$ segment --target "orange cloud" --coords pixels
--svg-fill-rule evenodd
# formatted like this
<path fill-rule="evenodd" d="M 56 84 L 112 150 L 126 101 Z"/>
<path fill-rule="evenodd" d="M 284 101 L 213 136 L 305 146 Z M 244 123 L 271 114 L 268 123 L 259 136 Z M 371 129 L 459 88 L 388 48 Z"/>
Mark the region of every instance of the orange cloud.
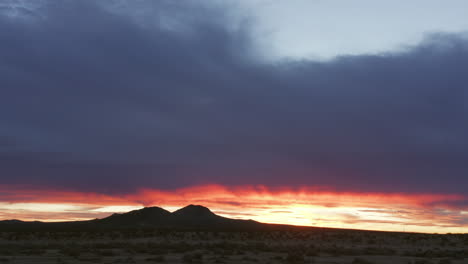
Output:
<path fill-rule="evenodd" d="M 207 206 L 220 215 L 237 218 L 249 218 L 264 222 L 303 225 L 404 231 L 439 232 L 456 232 L 468 229 L 468 198 L 462 195 L 448 194 L 361 193 L 353 192 L 338 192 L 324 188 L 269 188 L 265 186 L 242 186 L 230 187 L 218 185 L 203 185 L 168 191 L 149 189 L 142 189 L 135 193 L 115 195 L 57 190 L 35 189 L 16 186 L 0 186 L 0 210 L 3 209 L 0 218 L 6 219 L 75 220 L 103 217 L 113 212 L 140 208 L 144 206 L 158 206 L 172 210 L 188 204 L 201 204 Z M 34 209 L 26 205 L 35 203 Z"/>

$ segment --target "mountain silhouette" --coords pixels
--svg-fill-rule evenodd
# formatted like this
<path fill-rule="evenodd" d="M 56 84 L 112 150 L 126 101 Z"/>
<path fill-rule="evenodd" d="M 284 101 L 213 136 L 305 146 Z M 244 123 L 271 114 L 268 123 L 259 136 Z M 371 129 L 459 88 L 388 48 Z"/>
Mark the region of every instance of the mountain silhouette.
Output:
<path fill-rule="evenodd" d="M 250 220 L 231 219 L 217 215 L 207 208 L 200 205 L 189 205 L 172 213 L 164 209 L 157 207 L 149 207 L 124 213 L 116 213 L 104 218 L 85 221 L 63 222 L 38 222 L 40 221 L 29 222 L 17 220 L 8 220 L 0 221 L 0 230 L 93 230 L 130 229 L 165 229 L 188 230 L 196 229 L 197 230 L 244 230 L 263 229 L 269 225 Z"/>
<path fill-rule="evenodd" d="M 250 221 L 225 218 L 217 215 L 207 208 L 199 205 L 190 205 L 171 213 L 161 208 L 157 207 L 149 207 L 138 210 L 131 211 L 127 213 L 119 214 L 114 214 L 106 218 L 94 220 L 94 224 L 104 227 L 149 227 L 182 228 L 200 228 L 217 227 L 227 228 L 236 225 L 241 225 Z"/>
<path fill-rule="evenodd" d="M 103 225 L 127 227 L 133 226 L 138 227 L 148 227 L 160 225 L 164 225 L 167 221 L 167 220 L 172 214 L 168 211 L 158 207 L 147 207 L 139 210 L 136 210 L 121 214 L 116 213 L 108 217 L 101 219 L 94 220 L 94 224 Z"/>
<path fill-rule="evenodd" d="M 171 214 L 177 217 L 185 217 L 204 218 L 209 218 L 215 216 L 216 216 L 211 210 L 203 206 L 199 205 L 189 205 L 176 211 Z"/>
<path fill-rule="evenodd" d="M 245 229 L 254 228 L 260 226 L 261 224 L 252 220 L 241 220 L 226 218 L 215 214 L 207 208 L 199 205 L 189 205 L 172 213 L 170 219 L 170 226 L 178 227 L 182 227 L 202 229 Z"/>

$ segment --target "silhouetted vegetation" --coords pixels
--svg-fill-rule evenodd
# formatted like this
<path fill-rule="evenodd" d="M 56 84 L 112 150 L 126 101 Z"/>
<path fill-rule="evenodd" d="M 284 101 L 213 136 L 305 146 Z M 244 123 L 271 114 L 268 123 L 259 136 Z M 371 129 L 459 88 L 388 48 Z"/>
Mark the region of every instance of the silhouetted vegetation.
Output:
<path fill-rule="evenodd" d="M 187 253 L 183 255 L 182 259 L 184 263 L 203 263 L 203 254 L 199 252 L 195 252 L 191 253 Z"/>
<path fill-rule="evenodd" d="M 403 263 L 414 264 L 447 264 L 458 263 L 463 259 L 468 258 L 468 250 L 466 246 L 467 235 L 455 234 L 446 235 L 379 232 L 331 229 L 305 229 L 300 228 L 287 230 L 227 231 L 214 230 L 144 229 L 104 230 L 98 232 L 90 231 L 18 231 L 0 232 L 0 263 L 12 263 L 12 258 L 32 257 L 53 259 L 53 263 L 61 264 L 82 262 L 97 263 L 168 263 L 176 262 L 191 263 L 278 263 L 319 263 L 328 258 L 336 258 L 343 259 L 340 263 L 361 264 L 379 263 L 378 258 L 388 256 L 404 259 Z M 16 259 L 14 263 L 22 263 Z"/>
<path fill-rule="evenodd" d="M 352 264 L 374 264 L 373 262 L 363 258 L 357 257 L 356 259 L 355 257 L 351 263 Z"/>

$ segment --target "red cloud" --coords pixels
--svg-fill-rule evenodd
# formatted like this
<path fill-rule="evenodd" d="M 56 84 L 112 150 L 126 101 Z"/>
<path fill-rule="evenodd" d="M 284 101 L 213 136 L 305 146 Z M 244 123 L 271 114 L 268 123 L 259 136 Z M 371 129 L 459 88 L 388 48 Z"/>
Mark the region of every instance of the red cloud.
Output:
<path fill-rule="evenodd" d="M 339 222 L 343 224 L 355 225 L 359 228 L 375 228 L 372 224 L 377 225 L 377 229 L 386 224 L 414 225 L 420 228 L 427 227 L 451 227 L 464 226 L 468 217 L 464 211 L 468 210 L 467 202 L 468 198 L 462 195 L 442 194 L 367 193 L 349 192 L 338 192 L 323 188 L 269 188 L 265 186 L 242 186 L 230 187 L 218 185 L 204 185 L 168 191 L 149 189 L 142 189 L 135 193 L 115 195 L 59 190 L 33 189 L 15 186 L 0 186 L 0 202 L 13 204 L 24 203 L 66 204 L 81 206 L 81 211 L 66 212 L 50 220 L 83 219 L 88 215 L 92 218 L 106 216 L 101 212 L 86 212 L 87 208 L 97 208 L 109 206 L 158 206 L 168 208 L 176 208 L 190 204 L 201 204 L 207 206 L 217 213 L 231 217 L 246 218 L 251 218 L 267 222 L 273 222 L 309 225 L 315 224 L 330 225 Z M 45 219 L 44 214 L 11 210 L 0 216 L 4 218 L 32 219 L 35 217 Z M 325 215 L 323 219 L 316 218 L 321 214 Z M 342 214 L 339 210 L 348 211 Z M 322 213 L 315 213 L 318 209 Z"/>

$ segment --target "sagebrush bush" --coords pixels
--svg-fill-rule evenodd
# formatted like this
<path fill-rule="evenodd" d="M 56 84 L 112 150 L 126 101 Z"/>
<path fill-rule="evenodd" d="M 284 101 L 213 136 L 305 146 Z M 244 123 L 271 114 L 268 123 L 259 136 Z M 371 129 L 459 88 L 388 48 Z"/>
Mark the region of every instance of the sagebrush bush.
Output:
<path fill-rule="evenodd" d="M 357 257 L 356 259 L 355 257 L 351 263 L 352 264 L 375 264 L 372 261 L 362 258 Z"/>
<path fill-rule="evenodd" d="M 183 255 L 182 260 L 185 263 L 202 263 L 203 261 L 203 256 L 200 252 L 196 252 L 194 253 L 188 253 Z"/>
<path fill-rule="evenodd" d="M 156 256 L 150 257 L 145 260 L 148 262 L 155 262 L 160 263 L 158 262 L 163 262 L 165 261 L 165 257 L 161 255 Z"/>
<path fill-rule="evenodd" d="M 285 259 L 286 263 L 304 263 L 305 261 L 304 254 L 303 254 L 299 252 L 289 252 L 286 257 Z"/>

